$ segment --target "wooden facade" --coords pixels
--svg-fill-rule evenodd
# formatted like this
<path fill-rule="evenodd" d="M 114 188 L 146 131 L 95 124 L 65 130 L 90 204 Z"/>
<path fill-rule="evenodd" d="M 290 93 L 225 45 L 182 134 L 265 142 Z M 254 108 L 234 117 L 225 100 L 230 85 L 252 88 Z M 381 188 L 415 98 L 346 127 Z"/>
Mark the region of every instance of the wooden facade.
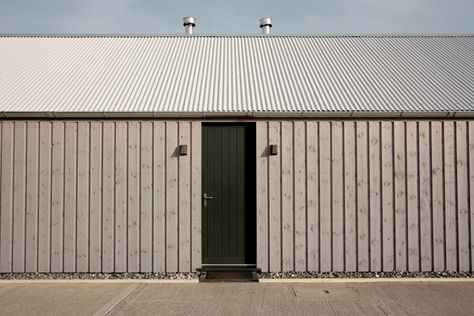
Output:
<path fill-rule="evenodd" d="M 200 122 L 103 121 L 52 121 L 2 121 L 1 126 L 1 163 L 0 272 L 114 272 L 189 271 L 201 266 L 200 241 L 200 154 L 201 126 Z M 182 143 L 189 144 L 189 156 L 179 156 L 175 148 Z"/>
<path fill-rule="evenodd" d="M 474 232 L 471 226 L 474 220 L 474 211 L 469 200 L 474 193 L 474 174 L 471 168 L 474 162 L 474 121 L 387 120 L 347 121 L 281 121 L 259 122 L 257 126 L 257 162 L 258 266 L 265 271 L 306 271 L 471 271 L 474 267 Z M 281 149 L 281 156 L 267 156 L 264 150 L 267 144 L 277 144 Z"/>
<path fill-rule="evenodd" d="M 351 120 L 260 120 L 256 121 L 257 245 L 257 266 L 264 271 L 472 271 L 474 267 L 474 211 L 470 199 L 474 194 L 474 120 Z M 192 271 L 201 266 L 201 121 L 195 120 L 78 120 L 5 120 L 0 122 L 0 272 L 159 272 Z M 177 150 L 179 144 L 188 144 L 188 156 L 179 156 Z M 278 144 L 278 155 L 269 155 L 268 146 Z"/>

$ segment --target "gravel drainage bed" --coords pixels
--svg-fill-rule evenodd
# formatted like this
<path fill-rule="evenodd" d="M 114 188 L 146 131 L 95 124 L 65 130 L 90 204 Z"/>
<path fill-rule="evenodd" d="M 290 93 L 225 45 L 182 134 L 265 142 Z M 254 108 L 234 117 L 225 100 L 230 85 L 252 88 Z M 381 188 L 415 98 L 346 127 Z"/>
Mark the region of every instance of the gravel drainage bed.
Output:
<path fill-rule="evenodd" d="M 451 272 L 447 271 L 441 272 L 410 272 L 394 271 L 392 272 L 295 272 L 267 272 L 259 273 L 258 276 L 261 279 L 281 279 L 285 278 L 298 279 L 321 278 L 329 279 L 333 278 L 474 278 L 474 273 L 468 272 Z M 128 279 L 156 279 L 179 280 L 186 280 L 199 279 L 200 273 L 0 273 L 0 280 L 72 280 L 76 279 L 83 280 L 97 280 Z"/>
<path fill-rule="evenodd" d="M 129 279 L 159 279 L 180 280 L 199 279 L 199 273 L 0 273 L 0 280 L 35 280 L 33 279 L 42 280 L 67 280 L 71 279 L 90 280 L 96 280 Z"/>
<path fill-rule="evenodd" d="M 441 272 L 414 272 L 395 271 L 391 272 L 320 272 L 277 272 L 279 273 L 271 272 L 267 272 L 259 273 L 259 278 L 264 279 L 269 279 L 292 278 L 296 279 L 319 278 L 474 278 L 474 274 L 470 272 L 451 272 L 447 271 Z"/>

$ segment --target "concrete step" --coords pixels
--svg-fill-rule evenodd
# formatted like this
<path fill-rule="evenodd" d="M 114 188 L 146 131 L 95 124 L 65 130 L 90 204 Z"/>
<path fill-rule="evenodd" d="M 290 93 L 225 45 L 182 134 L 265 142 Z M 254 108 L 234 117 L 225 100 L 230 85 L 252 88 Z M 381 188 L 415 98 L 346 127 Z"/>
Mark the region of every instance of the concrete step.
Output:
<path fill-rule="evenodd" d="M 258 282 L 258 277 L 257 272 L 260 270 L 256 268 L 240 267 L 204 267 L 198 270 L 201 274 L 200 278 L 200 282 Z"/>

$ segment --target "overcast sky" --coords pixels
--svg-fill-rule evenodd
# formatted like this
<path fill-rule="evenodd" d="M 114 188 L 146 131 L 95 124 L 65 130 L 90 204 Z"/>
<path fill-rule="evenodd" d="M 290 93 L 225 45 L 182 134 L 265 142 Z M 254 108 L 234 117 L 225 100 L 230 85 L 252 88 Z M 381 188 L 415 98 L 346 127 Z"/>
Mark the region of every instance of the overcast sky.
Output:
<path fill-rule="evenodd" d="M 231 1 L 219 0 L 177 0 L 173 1 L 153 0 L 0 0 L 0 33 L 182 33 L 182 17 L 190 15 L 198 18 L 196 33 L 259 34 L 258 21 L 260 17 L 268 16 L 273 18 L 273 33 L 407 33 L 474 32 L 474 0 L 235 0 Z"/>

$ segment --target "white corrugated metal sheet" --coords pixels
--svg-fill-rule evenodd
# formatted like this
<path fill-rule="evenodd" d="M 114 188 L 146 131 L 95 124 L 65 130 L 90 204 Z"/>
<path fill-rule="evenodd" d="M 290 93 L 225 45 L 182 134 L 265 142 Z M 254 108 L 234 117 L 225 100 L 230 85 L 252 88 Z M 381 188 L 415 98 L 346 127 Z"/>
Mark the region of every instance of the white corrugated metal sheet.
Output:
<path fill-rule="evenodd" d="M 474 112 L 474 35 L 453 36 L 71 36 L 0 36 L 0 110 L 4 115 L 49 113 L 54 115 L 90 113 L 113 115 L 135 112 L 153 115 L 180 113 L 197 114 L 232 114 L 247 113 L 256 114 L 367 113 Z"/>

